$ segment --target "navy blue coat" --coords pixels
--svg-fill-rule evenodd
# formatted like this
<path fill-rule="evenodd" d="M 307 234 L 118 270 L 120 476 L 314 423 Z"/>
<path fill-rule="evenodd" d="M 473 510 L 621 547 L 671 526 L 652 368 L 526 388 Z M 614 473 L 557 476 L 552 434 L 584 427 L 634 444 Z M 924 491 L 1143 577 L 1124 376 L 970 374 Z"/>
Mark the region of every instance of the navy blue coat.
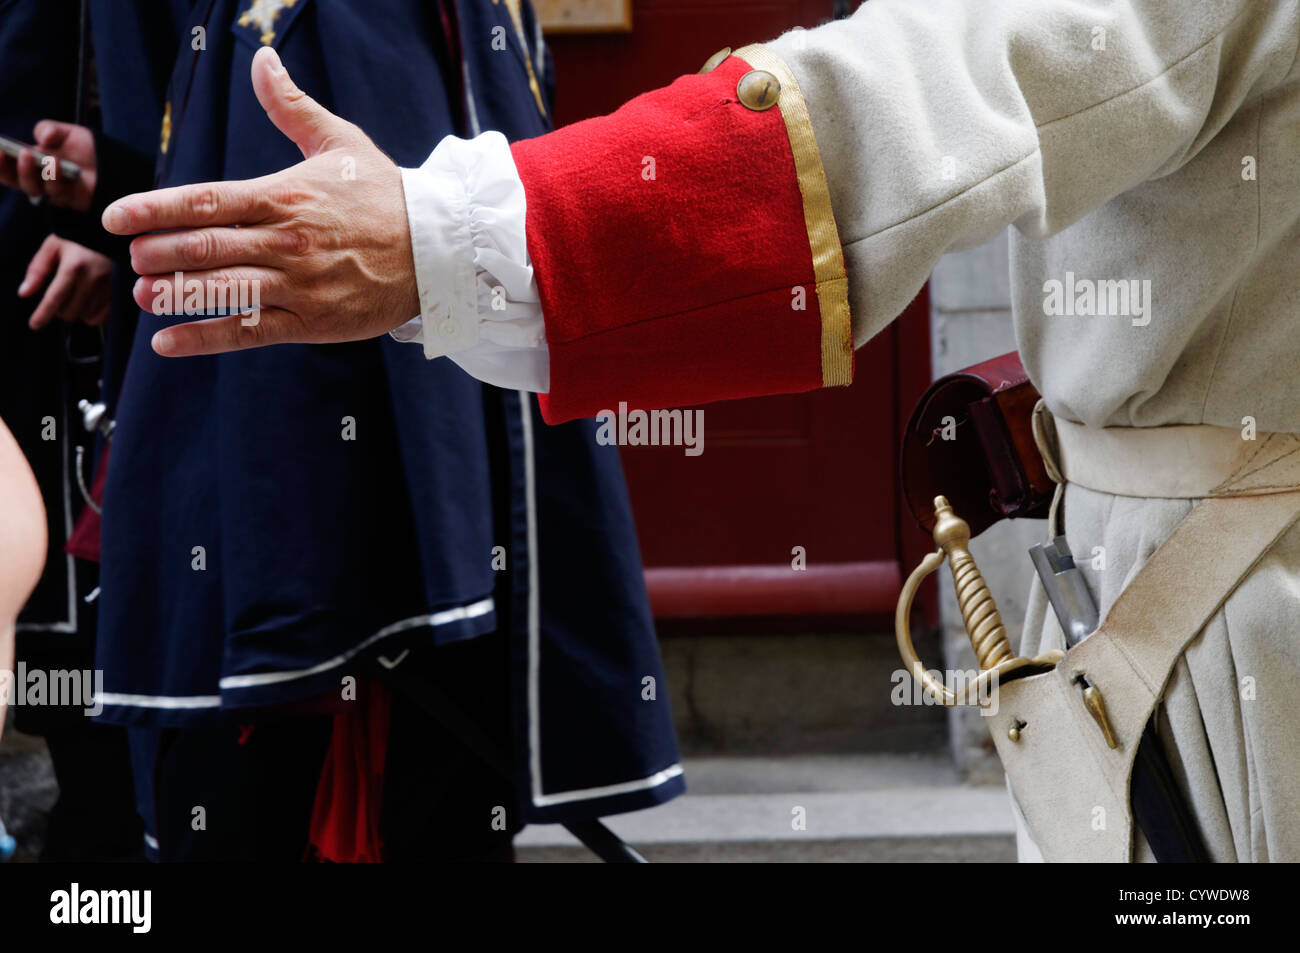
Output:
<path fill-rule="evenodd" d="M 547 428 L 532 397 L 482 385 L 445 360 L 425 361 L 419 347 L 382 338 L 343 346 L 286 345 L 220 356 L 170 360 L 154 355 L 148 341 L 162 319 L 141 315 L 115 408 L 116 421 L 104 503 L 100 652 L 107 720 L 130 725 L 180 725 L 224 710 L 279 705 L 339 689 L 341 678 L 368 655 L 468 639 L 505 625 L 511 643 L 516 704 L 516 759 L 524 820 L 552 821 L 648 807 L 683 791 L 668 702 L 617 450 L 597 445 L 590 421 Z M 532 19 L 526 7 L 515 22 L 511 3 L 465 0 L 454 6 L 460 37 L 449 43 L 441 4 L 416 0 L 298 0 L 268 23 L 248 15 L 253 0 L 197 0 L 179 23 L 175 64 L 166 96 L 170 134 L 157 168 L 158 186 L 259 176 L 300 161 L 299 151 L 266 120 L 248 81 L 252 56 L 263 41 L 274 44 L 297 83 L 323 105 L 362 127 L 399 165 L 419 165 L 443 136 L 495 128 L 516 139 L 545 132 L 545 54 L 531 47 Z M 99 43 L 171 15 L 171 3 L 103 3 L 94 8 Z M 493 568 L 494 547 L 504 547 L 505 572 Z M 501 27 L 509 49 L 492 49 Z"/>

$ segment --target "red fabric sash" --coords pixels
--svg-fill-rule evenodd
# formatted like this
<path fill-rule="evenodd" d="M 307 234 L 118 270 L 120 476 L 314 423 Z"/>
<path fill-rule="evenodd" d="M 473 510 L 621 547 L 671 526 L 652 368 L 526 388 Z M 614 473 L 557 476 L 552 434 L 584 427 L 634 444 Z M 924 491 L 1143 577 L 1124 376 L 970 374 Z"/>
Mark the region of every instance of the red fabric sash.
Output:
<path fill-rule="evenodd" d="M 380 830 L 384 772 L 391 705 L 388 689 L 376 681 L 360 680 L 357 685 L 360 698 L 334 717 L 332 735 L 316 794 L 310 830 L 310 857 L 322 861 L 340 863 L 376 863 L 381 861 L 383 845 Z"/>

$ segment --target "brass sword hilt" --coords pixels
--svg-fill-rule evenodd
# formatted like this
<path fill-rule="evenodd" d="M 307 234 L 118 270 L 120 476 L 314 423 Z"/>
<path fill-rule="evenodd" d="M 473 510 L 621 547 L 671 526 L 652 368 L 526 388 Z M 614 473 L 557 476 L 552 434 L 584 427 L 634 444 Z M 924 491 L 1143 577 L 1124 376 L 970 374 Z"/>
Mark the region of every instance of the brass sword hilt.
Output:
<path fill-rule="evenodd" d="M 969 525 L 955 513 L 945 496 L 937 496 L 935 502 L 936 523 L 932 533 L 938 549 L 926 556 L 911 574 L 900 592 L 895 619 L 895 628 L 899 652 L 912 677 L 919 682 L 943 705 L 976 704 L 978 699 L 987 698 L 991 687 L 999 682 L 1048 670 L 1055 666 L 1065 655 L 1059 650 L 1050 650 L 1031 659 L 1013 654 L 1002 620 L 990 591 L 968 547 L 971 536 Z M 911 637 L 909 623 L 911 606 L 922 581 L 939 568 L 946 558 L 949 563 L 964 624 L 981 670 L 977 679 L 968 686 L 963 699 L 928 672 L 917 655 Z"/>

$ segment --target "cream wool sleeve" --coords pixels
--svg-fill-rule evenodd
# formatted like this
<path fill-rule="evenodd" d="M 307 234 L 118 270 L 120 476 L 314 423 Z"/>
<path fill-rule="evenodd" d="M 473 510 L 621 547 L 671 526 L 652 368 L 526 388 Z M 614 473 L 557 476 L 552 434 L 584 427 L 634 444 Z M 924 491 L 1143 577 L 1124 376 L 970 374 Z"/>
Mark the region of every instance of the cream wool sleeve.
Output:
<path fill-rule="evenodd" d="M 825 168 L 848 269 L 856 343 L 860 344 L 895 317 L 917 293 L 941 254 L 985 242 L 1011 223 L 1031 238 L 1053 235 L 1131 187 L 1173 171 L 1192 160 L 1247 101 L 1282 82 L 1291 73 L 1299 38 L 1295 0 L 934 0 L 868 0 L 850 18 L 810 31 L 794 31 L 768 45 L 789 64 L 804 91 Z"/>

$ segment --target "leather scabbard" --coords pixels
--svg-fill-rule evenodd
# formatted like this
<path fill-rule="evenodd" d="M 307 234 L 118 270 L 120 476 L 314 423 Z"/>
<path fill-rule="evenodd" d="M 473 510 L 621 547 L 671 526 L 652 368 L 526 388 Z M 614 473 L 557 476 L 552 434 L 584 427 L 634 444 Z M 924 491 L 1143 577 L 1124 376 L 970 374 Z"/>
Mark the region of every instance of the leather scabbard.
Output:
<path fill-rule="evenodd" d="M 1046 518 L 1054 487 L 1034 441 L 1031 415 L 1040 395 L 1027 376 L 1017 352 L 1010 352 L 936 380 L 920 399 L 904 433 L 900 461 L 900 475 L 909 509 L 919 525 L 929 533 L 934 525 L 934 498 L 942 493 L 970 525 L 974 536 L 1003 518 Z"/>

